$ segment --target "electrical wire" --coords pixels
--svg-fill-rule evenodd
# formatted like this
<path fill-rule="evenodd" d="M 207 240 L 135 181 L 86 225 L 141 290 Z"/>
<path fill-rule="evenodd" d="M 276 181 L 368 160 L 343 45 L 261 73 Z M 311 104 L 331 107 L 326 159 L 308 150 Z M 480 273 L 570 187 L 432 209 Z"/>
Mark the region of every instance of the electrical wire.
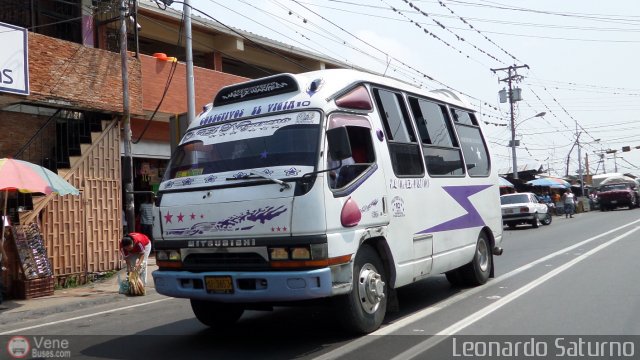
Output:
<path fill-rule="evenodd" d="M 161 98 L 157 105 L 152 114 L 146 122 L 144 127 L 137 140 L 131 140 L 132 144 L 138 144 L 142 139 L 144 135 L 148 129 L 154 118 L 156 114 L 160 108 L 167 94 L 174 76 L 175 72 L 177 68 L 177 59 L 172 62 L 172 63 L 165 85 Z M 180 48 L 182 39 L 182 33 L 184 25 L 184 13 L 179 26 L 178 40 L 176 46 L 176 54 Z"/>

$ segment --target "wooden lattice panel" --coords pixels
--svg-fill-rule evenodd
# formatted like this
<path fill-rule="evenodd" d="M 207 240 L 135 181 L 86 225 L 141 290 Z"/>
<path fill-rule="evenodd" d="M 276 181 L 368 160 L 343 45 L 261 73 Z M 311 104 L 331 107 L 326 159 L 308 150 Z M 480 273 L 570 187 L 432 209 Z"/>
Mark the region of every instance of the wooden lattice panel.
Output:
<path fill-rule="evenodd" d="M 118 126 L 111 126 L 90 149 L 77 168 L 70 173 L 67 180 L 82 192 L 80 196 L 57 196 L 43 209 L 42 227 L 43 233 L 56 276 L 64 276 L 114 270 L 119 267 L 118 243 L 121 236 L 122 225 L 120 145 L 120 134 Z"/>

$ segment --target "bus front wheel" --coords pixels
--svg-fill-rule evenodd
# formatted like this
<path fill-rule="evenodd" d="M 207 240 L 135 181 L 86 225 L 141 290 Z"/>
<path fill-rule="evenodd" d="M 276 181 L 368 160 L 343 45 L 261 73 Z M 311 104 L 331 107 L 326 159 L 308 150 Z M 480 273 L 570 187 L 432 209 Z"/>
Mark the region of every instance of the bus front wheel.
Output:
<path fill-rule="evenodd" d="M 352 286 L 352 291 L 348 294 L 336 298 L 339 318 L 347 330 L 357 333 L 369 333 L 378 329 L 384 319 L 386 312 L 388 295 L 387 278 L 384 267 L 377 253 L 371 246 L 365 245 L 360 249 L 356 255 L 354 263 Z"/>

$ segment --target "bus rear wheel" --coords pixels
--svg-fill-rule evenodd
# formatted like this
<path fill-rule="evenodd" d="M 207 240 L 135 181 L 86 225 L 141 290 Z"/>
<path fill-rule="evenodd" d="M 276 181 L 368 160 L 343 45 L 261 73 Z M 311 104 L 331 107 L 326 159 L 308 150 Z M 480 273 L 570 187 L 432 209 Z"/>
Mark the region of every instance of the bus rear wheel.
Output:
<path fill-rule="evenodd" d="M 472 261 L 459 269 L 460 275 L 466 284 L 472 286 L 477 286 L 486 283 L 491 273 L 491 270 L 493 265 L 490 244 L 485 234 L 482 231 L 479 235 L 476 246 L 476 250 Z"/>
<path fill-rule="evenodd" d="M 245 309 L 235 304 L 230 304 L 194 299 L 190 299 L 192 310 L 198 320 L 205 325 L 213 328 L 217 328 L 221 329 L 235 323 L 242 315 Z"/>
<path fill-rule="evenodd" d="M 361 247 L 355 257 L 352 284 L 352 291 L 348 294 L 336 298 L 338 313 L 339 318 L 348 331 L 356 333 L 369 333 L 374 331 L 379 328 L 386 314 L 388 294 L 387 283 L 387 276 L 383 265 L 377 253 L 371 246 L 366 245 Z"/>

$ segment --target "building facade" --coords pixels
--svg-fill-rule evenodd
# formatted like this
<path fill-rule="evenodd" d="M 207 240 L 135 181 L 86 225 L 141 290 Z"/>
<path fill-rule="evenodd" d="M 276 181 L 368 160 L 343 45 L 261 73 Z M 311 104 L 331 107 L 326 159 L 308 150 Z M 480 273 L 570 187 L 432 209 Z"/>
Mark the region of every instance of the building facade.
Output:
<path fill-rule="evenodd" d="M 84 282 L 94 274 L 120 269 L 118 245 L 123 229 L 123 89 L 119 41 L 119 0 L 41 0 L 37 1 L 5 0 L 0 18 L 1 26 L 27 28 L 28 93 L 5 92 L 0 86 L 0 122 L 3 134 L 0 138 L 0 157 L 12 157 L 37 163 L 56 172 L 81 191 L 80 196 L 34 196 L 21 207 L 22 196 L 11 194 L 14 215 L 20 223 L 38 222 L 58 284 Z M 151 1 L 129 1 L 129 8 L 127 55 L 128 88 L 131 118 L 134 191 L 156 190 L 171 153 L 171 143 L 179 142 L 180 130 L 186 127 L 182 114 L 186 112 L 186 73 L 181 13 L 170 9 L 161 10 Z M 211 101 L 221 87 L 253 78 L 283 72 L 300 72 L 319 69 L 345 67 L 340 63 L 252 34 L 220 27 L 202 18 L 193 17 L 193 44 L 196 112 Z M 8 287 L 22 275 L 14 248 L 9 243 L 6 247 L 10 259 L 4 282 Z"/>

